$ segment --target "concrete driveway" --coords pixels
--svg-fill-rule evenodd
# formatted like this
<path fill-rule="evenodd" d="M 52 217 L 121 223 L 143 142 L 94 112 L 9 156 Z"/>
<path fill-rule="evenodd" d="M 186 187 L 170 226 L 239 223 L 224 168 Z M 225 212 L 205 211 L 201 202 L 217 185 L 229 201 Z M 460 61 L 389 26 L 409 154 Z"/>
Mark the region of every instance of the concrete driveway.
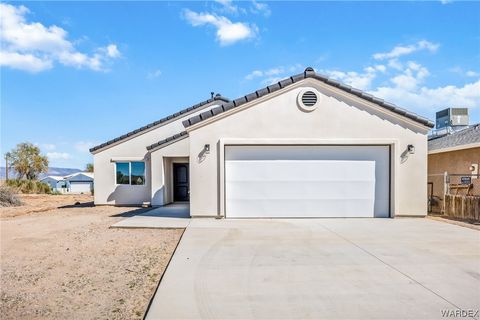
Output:
<path fill-rule="evenodd" d="M 146 319 L 371 319 L 442 319 L 442 312 L 458 309 L 480 309 L 480 231 L 428 219 L 398 218 L 394 219 L 308 219 L 286 220 L 226 220 L 192 219 L 161 282 Z"/>

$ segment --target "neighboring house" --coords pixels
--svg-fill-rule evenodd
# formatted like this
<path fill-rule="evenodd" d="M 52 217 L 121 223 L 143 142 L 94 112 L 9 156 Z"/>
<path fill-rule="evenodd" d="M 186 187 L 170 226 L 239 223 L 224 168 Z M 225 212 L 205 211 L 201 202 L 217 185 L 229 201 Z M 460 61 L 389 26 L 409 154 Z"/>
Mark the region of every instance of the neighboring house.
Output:
<path fill-rule="evenodd" d="M 480 155 L 480 124 L 476 124 L 466 128 L 428 141 L 428 180 L 433 198 L 432 207 L 432 212 L 441 212 L 442 208 L 442 202 L 445 190 L 445 182 L 450 188 L 450 193 L 463 195 L 467 194 L 474 195 L 480 195 L 480 179 L 479 175 Z M 444 174 L 447 173 L 448 181 L 444 181 Z"/>
<path fill-rule="evenodd" d="M 94 174 L 89 172 L 78 172 L 64 177 L 69 186 L 70 193 L 91 193 L 93 189 L 94 178 Z"/>
<path fill-rule="evenodd" d="M 84 172 L 79 172 L 65 176 L 48 176 L 39 180 L 48 184 L 52 189 L 54 191 L 65 193 L 91 193 L 93 189 L 94 177 L 94 173 Z"/>
<path fill-rule="evenodd" d="M 95 204 L 126 205 L 138 205 L 147 202 L 159 206 L 178 201 L 190 201 L 190 216 L 253 217 L 391 217 L 403 215 L 424 216 L 427 211 L 427 133 L 433 125 L 431 121 L 363 92 L 322 76 L 307 68 L 304 72 L 232 101 L 218 96 L 93 148 L 95 175 Z"/>
<path fill-rule="evenodd" d="M 68 192 L 68 187 L 67 183 L 62 176 L 55 176 L 51 175 L 53 176 L 47 176 L 41 179 L 40 180 L 40 181 L 49 185 L 52 190 L 52 191 L 65 193 Z"/>

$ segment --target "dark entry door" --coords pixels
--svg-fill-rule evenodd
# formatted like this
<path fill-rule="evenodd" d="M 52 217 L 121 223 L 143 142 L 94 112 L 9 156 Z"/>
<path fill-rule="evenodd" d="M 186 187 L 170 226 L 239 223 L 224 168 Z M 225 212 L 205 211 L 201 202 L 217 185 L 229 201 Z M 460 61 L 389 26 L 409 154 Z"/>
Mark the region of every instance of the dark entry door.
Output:
<path fill-rule="evenodd" d="M 174 195 L 174 201 L 189 201 L 189 165 L 186 163 L 173 163 L 173 173 Z"/>

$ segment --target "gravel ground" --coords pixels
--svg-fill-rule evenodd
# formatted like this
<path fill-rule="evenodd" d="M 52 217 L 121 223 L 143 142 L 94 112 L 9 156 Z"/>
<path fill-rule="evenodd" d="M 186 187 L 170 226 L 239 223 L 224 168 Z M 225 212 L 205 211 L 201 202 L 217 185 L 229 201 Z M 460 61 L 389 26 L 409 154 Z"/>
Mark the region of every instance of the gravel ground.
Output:
<path fill-rule="evenodd" d="M 110 229 L 109 226 L 140 209 L 103 206 L 99 207 L 87 206 L 81 207 L 65 206 L 65 199 L 61 199 L 63 208 L 25 214 L 19 206 L 16 214 L 9 208 L 0 208 L 1 224 L 0 319 L 141 319 L 184 229 Z M 55 201 L 60 201 L 59 196 L 44 196 L 43 201 L 55 207 Z M 3 213 L 5 209 L 9 210 L 7 215 Z M 73 204 L 77 199 L 71 198 Z"/>

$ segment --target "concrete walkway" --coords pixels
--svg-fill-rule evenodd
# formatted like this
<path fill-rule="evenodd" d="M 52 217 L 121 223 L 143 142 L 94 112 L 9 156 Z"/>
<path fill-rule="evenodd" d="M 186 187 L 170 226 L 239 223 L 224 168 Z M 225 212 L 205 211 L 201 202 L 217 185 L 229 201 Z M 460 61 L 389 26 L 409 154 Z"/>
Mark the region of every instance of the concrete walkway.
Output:
<path fill-rule="evenodd" d="M 152 209 L 144 213 L 133 216 L 120 221 L 112 225 L 113 228 L 186 228 L 190 222 L 190 218 L 189 203 L 175 203 L 173 204 Z"/>
<path fill-rule="evenodd" d="M 480 232 L 454 225 L 426 219 L 392 219 L 356 219 L 234 220 L 193 219 L 185 232 L 162 280 L 146 318 L 152 319 L 442 319 L 442 310 L 480 309 Z"/>

